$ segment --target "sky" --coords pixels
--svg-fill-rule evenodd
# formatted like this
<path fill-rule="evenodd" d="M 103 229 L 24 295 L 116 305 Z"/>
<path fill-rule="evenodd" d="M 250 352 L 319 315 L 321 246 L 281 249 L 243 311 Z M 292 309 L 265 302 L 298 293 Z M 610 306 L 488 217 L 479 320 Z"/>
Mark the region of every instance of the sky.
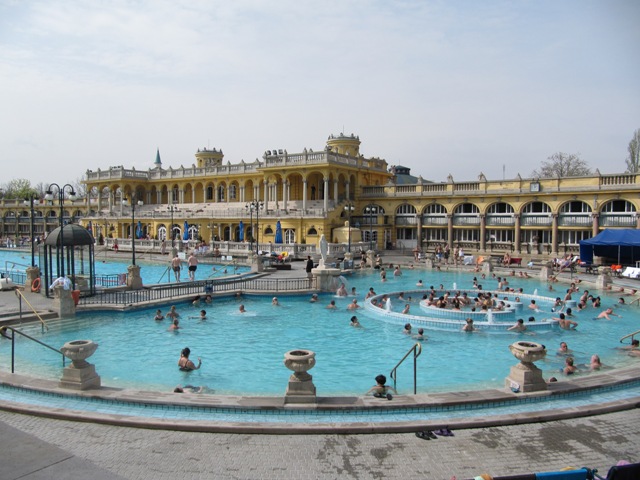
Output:
<path fill-rule="evenodd" d="M 429 0 L 277 0 L 0 0 L 0 163 L 3 167 L 0 183 L 19 178 L 46 184 L 78 181 L 89 170 L 119 165 L 144 171 L 152 166 L 159 148 L 164 168 L 193 165 L 198 147 L 223 149 L 225 162 L 251 162 L 273 148 L 295 153 L 306 149 L 323 150 L 329 134 L 359 135 L 362 154 L 411 168 L 411 173 L 440 183 L 451 174 L 456 181 L 475 180 L 482 171 L 490 181 L 529 175 L 555 152 L 578 154 L 590 167 L 605 173 L 624 172 L 628 144 L 640 123 L 640 3 L 636 0 L 437 1 Z"/>

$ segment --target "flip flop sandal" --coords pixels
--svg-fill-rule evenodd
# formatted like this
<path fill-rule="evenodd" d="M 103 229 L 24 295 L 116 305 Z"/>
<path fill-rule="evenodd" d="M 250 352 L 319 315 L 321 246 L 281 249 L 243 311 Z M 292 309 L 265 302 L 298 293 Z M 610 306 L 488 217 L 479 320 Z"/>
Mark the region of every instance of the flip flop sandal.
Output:
<path fill-rule="evenodd" d="M 419 431 L 415 433 L 416 437 L 417 437 L 424 440 L 431 440 L 431 438 L 427 435 L 425 431 Z"/>
<path fill-rule="evenodd" d="M 443 430 L 446 432 L 446 436 L 454 436 L 454 434 L 448 427 Z"/>
<path fill-rule="evenodd" d="M 434 431 L 435 434 L 439 436 L 448 436 L 446 429 L 441 429 Z"/>
<path fill-rule="evenodd" d="M 438 437 L 431 431 L 425 431 L 426 435 L 431 439 L 437 439 Z"/>

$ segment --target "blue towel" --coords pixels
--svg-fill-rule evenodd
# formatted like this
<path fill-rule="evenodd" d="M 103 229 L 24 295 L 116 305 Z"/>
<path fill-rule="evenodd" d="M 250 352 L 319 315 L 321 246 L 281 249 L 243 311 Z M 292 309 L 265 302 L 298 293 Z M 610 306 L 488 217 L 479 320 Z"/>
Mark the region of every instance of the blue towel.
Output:
<path fill-rule="evenodd" d="M 578 470 L 573 470 L 554 472 L 550 472 L 536 473 L 536 479 L 555 480 L 587 480 L 588 470 L 583 468 Z"/>

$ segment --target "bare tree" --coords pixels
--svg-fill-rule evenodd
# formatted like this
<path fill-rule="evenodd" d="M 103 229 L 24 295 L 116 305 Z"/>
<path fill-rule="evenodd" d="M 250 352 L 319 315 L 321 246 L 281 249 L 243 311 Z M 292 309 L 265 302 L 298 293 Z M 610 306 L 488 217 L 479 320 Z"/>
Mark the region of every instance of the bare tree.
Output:
<path fill-rule="evenodd" d="M 76 193 L 77 198 L 82 199 L 84 199 L 87 195 L 87 190 L 86 185 L 84 182 L 87 176 L 83 174 L 83 175 L 75 180 L 76 181 L 71 183 Z"/>
<path fill-rule="evenodd" d="M 591 175 L 592 172 L 587 163 L 579 157 L 579 154 L 569 154 L 561 152 L 557 152 L 551 156 L 541 164 L 540 168 L 532 172 L 532 177 L 543 178 L 548 178 Z"/>
<path fill-rule="evenodd" d="M 637 129 L 634 133 L 632 138 L 628 146 L 628 150 L 629 154 L 626 160 L 627 170 L 625 170 L 629 173 L 638 173 L 640 170 L 640 129 Z"/>

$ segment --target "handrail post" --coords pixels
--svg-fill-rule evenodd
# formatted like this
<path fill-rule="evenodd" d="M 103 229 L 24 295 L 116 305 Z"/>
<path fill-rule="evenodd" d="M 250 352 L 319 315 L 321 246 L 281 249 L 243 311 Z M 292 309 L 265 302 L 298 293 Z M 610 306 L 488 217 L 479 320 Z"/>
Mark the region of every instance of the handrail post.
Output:
<path fill-rule="evenodd" d="M 11 331 L 12 335 L 11 337 L 12 345 L 11 366 L 11 374 L 15 373 L 15 332 L 12 328 Z"/>

